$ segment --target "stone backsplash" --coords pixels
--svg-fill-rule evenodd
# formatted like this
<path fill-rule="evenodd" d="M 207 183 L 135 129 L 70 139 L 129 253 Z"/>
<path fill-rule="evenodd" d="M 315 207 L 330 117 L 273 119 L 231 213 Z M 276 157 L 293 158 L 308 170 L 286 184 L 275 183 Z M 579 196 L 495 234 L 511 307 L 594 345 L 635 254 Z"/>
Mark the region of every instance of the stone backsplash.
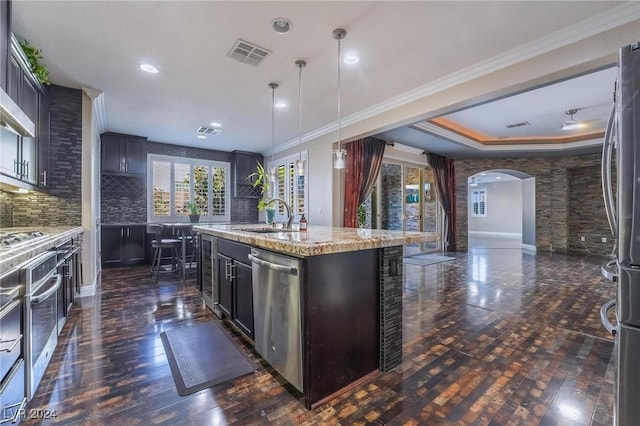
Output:
<path fill-rule="evenodd" d="M 143 181 L 138 184 L 127 184 L 127 179 L 136 179 L 124 177 L 121 184 L 116 189 L 101 193 L 101 215 L 103 224 L 134 223 L 145 223 L 147 219 L 147 206 L 146 183 Z M 148 141 L 145 144 L 145 153 L 163 155 L 175 157 L 193 158 L 232 163 L 232 152 L 196 148 Z M 257 199 L 245 198 L 236 198 L 232 196 L 231 201 L 231 222 L 258 222 Z"/>
<path fill-rule="evenodd" d="M 48 193 L 32 192 L 28 194 L 15 194 L 3 193 L 2 198 L 2 226 L 27 227 L 81 226 L 81 160 L 82 138 L 82 94 L 81 90 L 52 85 L 46 89 L 51 103 L 50 146 L 50 165 L 49 178 L 50 188 Z"/>

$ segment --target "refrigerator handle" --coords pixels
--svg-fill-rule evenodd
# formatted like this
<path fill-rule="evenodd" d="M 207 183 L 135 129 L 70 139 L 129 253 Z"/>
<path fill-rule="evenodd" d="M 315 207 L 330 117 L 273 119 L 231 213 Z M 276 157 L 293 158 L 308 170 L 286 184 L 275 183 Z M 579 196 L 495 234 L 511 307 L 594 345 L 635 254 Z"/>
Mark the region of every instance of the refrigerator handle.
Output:
<path fill-rule="evenodd" d="M 609 260 L 601 265 L 601 272 L 604 277 L 610 281 L 617 282 L 618 275 L 617 272 L 617 260 L 613 259 Z"/>
<path fill-rule="evenodd" d="M 617 327 L 611 323 L 608 317 L 608 311 L 616 307 L 616 299 L 613 299 L 603 304 L 600 310 L 600 315 L 601 321 L 603 325 L 614 337 L 617 333 Z"/>
<path fill-rule="evenodd" d="M 615 132 L 615 103 L 612 104 L 606 128 L 602 152 L 602 162 L 601 166 L 602 170 L 602 185 L 605 208 L 606 213 L 610 228 L 613 236 L 617 238 L 617 230 L 618 228 L 617 219 L 613 197 L 613 192 L 611 184 L 611 162 L 613 151 L 613 136 Z"/>

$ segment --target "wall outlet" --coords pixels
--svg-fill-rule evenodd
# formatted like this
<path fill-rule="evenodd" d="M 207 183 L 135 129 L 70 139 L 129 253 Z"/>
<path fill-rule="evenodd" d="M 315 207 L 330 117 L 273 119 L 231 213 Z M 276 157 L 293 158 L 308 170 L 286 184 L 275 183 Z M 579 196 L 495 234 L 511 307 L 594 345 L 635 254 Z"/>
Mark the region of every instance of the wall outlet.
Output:
<path fill-rule="evenodd" d="M 581 236 L 580 239 L 581 241 L 585 241 L 587 239 L 583 236 Z"/>
<path fill-rule="evenodd" d="M 602 243 L 606 243 L 607 242 L 607 238 L 606 237 L 602 237 Z"/>

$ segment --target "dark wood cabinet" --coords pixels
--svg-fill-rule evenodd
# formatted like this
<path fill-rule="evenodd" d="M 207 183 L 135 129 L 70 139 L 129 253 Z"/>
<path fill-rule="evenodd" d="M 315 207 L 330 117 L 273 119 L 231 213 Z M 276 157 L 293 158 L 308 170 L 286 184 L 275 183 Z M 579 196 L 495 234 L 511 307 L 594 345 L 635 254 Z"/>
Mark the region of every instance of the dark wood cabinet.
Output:
<path fill-rule="evenodd" d="M 37 137 L 38 167 L 38 186 L 43 189 L 49 189 L 50 173 L 50 105 L 48 99 L 44 96 L 40 96 L 38 107 Z"/>
<path fill-rule="evenodd" d="M 233 322 L 248 336 L 254 340 L 254 326 L 253 303 L 252 274 L 252 266 L 238 261 L 234 261 L 233 273 L 234 283 L 234 295 L 235 293 Z"/>
<path fill-rule="evenodd" d="M 46 91 L 42 85 L 31 72 L 26 58 L 15 37 L 9 36 L 8 41 L 8 54 L 5 66 L 6 71 L 6 80 L 3 72 L 2 79 L 7 93 L 33 123 L 35 128 L 35 133 L 34 137 L 16 136 L 16 145 L 14 149 L 13 142 L 5 144 L 3 136 L 3 157 L 8 156 L 1 161 L 0 173 L 15 179 L 17 183 L 24 182 L 28 184 L 27 188 L 38 187 L 44 190 L 48 189 L 50 124 L 49 107 Z"/>
<path fill-rule="evenodd" d="M 229 318 L 233 318 L 233 283 L 231 277 L 231 271 L 233 264 L 233 259 L 218 252 L 217 259 L 218 269 L 218 283 L 219 287 L 218 291 L 219 301 L 218 300 L 219 306 L 223 314 Z"/>
<path fill-rule="evenodd" d="M 0 0 L 0 87 L 6 91 L 7 87 L 8 64 L 9 60 L 11 25 L 11 2 L 4 0 Z"/>
<path fill-rule="evenodd" d="M 216 257 L 218 284 L 218 305 L 222 313 L 228 318 L 247 336 L 253 340 L 254 334 L 252 267 L 247 263 L 250 246 L 218 238 L 218 252 Z"/>
<path fill-rule="evenodd" d="M 102 145 L 101 154 L 101 168 L 103 174 L 112 174 L 134 176 L 143 176 L 146 171 L 146 160 L 144 143 L 147 139 L 143 137 L 111 133 L 106 133 L 101 136 Z"/>
<path fill-rule="evenodd" d="M 232 163 L 233 167 L 234 187 L 234 196 L 242 198 L 256 198 L 261 196 L 259 188 L 254 188 L 253 185 L 255 178 L 247 178 L 256 171 L 257 163 L 263 164 L 263 156 L 260 154 L 242 151 L 233 151 L 233 159 Z"/>
<path fill-rule="evenodd" d="M 115 266 L 130 265 L 143 262 L 145 258 L 146 225 L 115 226 L 103 225 L 101 228 L 101 257 L 103 266 Z"/>

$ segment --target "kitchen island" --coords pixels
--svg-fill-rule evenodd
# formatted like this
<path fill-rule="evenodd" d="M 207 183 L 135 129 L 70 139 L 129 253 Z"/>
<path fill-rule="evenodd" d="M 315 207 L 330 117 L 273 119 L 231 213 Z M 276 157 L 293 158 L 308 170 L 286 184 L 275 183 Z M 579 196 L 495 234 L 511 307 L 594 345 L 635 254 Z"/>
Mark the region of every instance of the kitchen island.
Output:
<path fill-rule="evenodd" d="M 402 362 L 402 267 L 403 245 L 438 240 L 437 234 L 427 233 L 311 226 L 305 231 L 266 228 L 260 225 L 196 225 L 193 229 L 212 245 L 203 247 L 202 280 L 203 296 L 207 288 L 212 288 L 213 300 L 212 309 L 223 307 L 222 316 L 227 317 L 253 341 L 255 332 L 256 351 L 301 393 L 306 408 L 314 408 L 367 380 L 380 371 L 388 371 Z M 261 265 L 272 265 L 273 259 L 289 259 L 284 268 L 279 265 L 266 272 Z M 205 256 L 216 258 L 209 262 Z"/>

